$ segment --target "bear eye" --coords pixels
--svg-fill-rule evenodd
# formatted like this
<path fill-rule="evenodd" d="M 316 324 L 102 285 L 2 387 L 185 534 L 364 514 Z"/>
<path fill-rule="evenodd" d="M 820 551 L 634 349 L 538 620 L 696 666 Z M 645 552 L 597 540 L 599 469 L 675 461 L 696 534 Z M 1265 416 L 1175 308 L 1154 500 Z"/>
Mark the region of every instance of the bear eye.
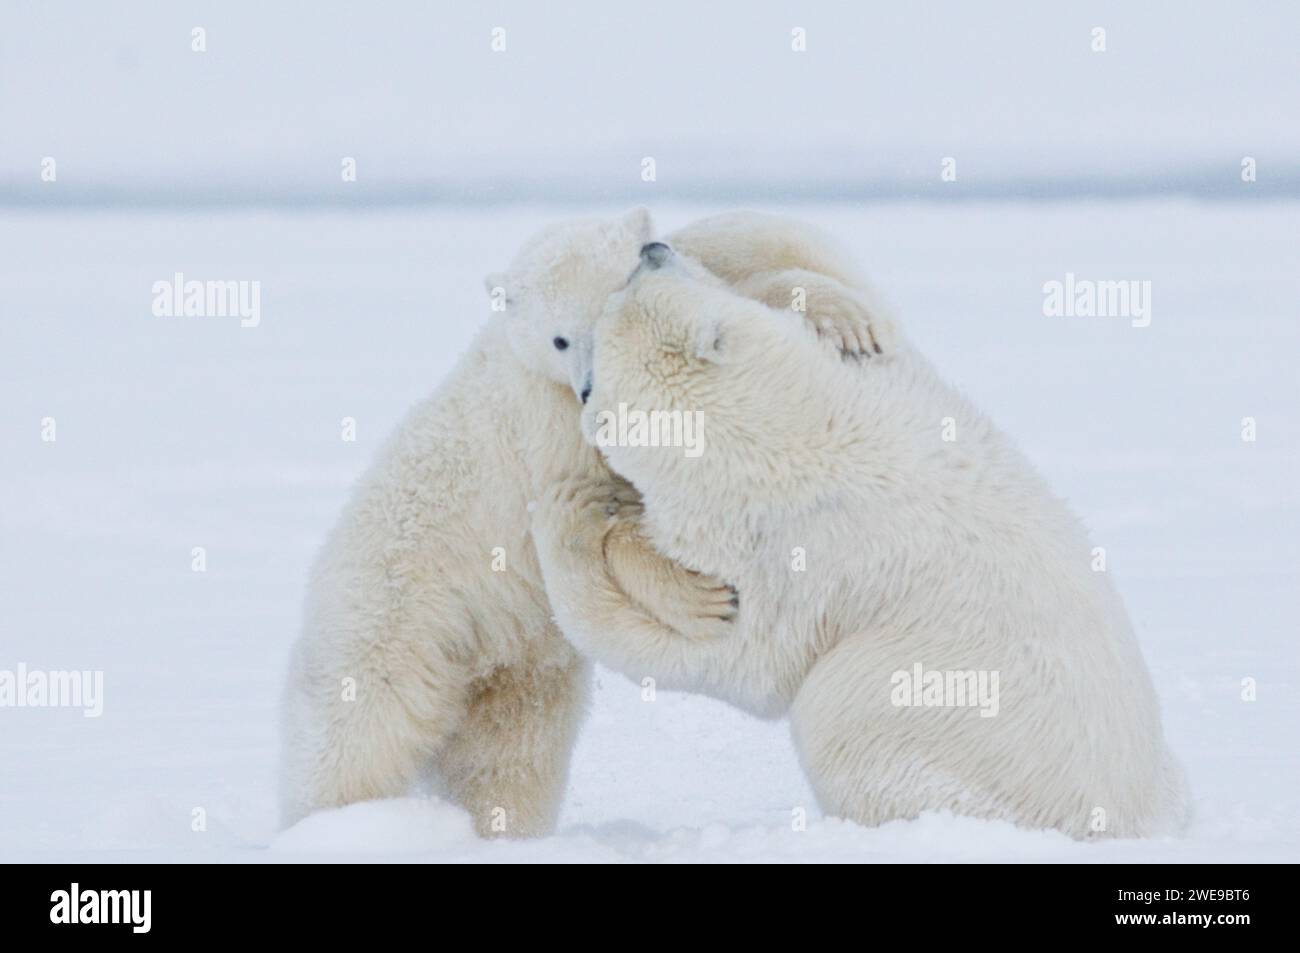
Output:
<path fill-rule="evenodd" d="M 567 349 L 569 345 L 568 339 L 558 336 L 553 339 L 553 344 L 556 349 L 562 351 Z"/>

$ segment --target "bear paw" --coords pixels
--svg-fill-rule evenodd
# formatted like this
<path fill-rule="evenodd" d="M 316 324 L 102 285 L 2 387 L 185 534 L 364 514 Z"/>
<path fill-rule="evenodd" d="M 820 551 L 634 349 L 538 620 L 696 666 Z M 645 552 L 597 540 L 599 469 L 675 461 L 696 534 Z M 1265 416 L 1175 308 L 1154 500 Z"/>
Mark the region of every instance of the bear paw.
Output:
<path fill-rule="evenodd" d="M 598 553 L 602 551 L 604 538 L 619 521 L 639 519 L 642 508 L 639 493 L 629 483 L 605 478 L 574 478 L 560 481 L 547 488 L 533 509 L 533 523 L 534 535 L 539 544 L 559 544 L 573 552 Z"/>
<path fill-rule="evenodd" d="M 893 323 L 889 318 L 875 313 L 859 295 L 848 293 L 825 295 L 818 301 L 815 315 L 810 316 L 818 337 L 834 344 L 844 357 L 860 360 L 876 357 L 887 358 L 893 354 L 896 346 L 896 334 Z"/>

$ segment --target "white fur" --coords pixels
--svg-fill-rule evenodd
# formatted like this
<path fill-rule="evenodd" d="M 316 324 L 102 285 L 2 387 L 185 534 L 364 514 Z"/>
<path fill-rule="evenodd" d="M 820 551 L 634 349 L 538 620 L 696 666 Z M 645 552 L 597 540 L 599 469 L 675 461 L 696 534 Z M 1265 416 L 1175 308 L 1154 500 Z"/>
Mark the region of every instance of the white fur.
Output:
<path fill-rule="evenodd" d="M 603 460 L 581 438 L 575 392 L 590 369 L 590 332 L 607 297 L 625 284 L 653 231 L 648 212 L 637 210 L 616 221 L 584 221 L 551 227 L 524 246 L 507 273 L 488 276 L 488 290 L 504 289 L 507 309 L 484 328 L 451 376 L 408 416 L 357 489 L 313 568 L 302 634 L 293 652 L 283 711 L 281 782 L 282 822 L 287 826 L 314 809 L 404 793 L 421 774 L 470 811 L 481 834 L 536 835 L 552 829 L 565 785 L 569 755 L 587 695 L 588 667 L 555 628 L 529 533 L 528 502 L 559 478 L 585 475 L 609 479 Z M 731 592 L 715 580 L 691 574 L 653 551 L 633 527 L 608 540 L 607 560 L 625 595 L 676 626 L 706 630 L 732 615 Z M 794 227 L 784 220 L 727 216 L 689 229 L 705 255 L 745 257 L 743 242 L 775 249 L 771 232 Z M 865 333 L 870 321 L 856 293 L 812 274 L 826 293 L 807 314 L 810 320 L 826 319 L 845 343 Z M 752 255 L 769 274 L 758 294 L 780 288 L 780 271 L 817 264 L 818 252 L 793 241 L 786 250 Z M 504 571 L 492 571 L 496 547 L 504 551 Z M 573 343 L 562 352 L 553 345 L 557 336 Z"/>
<path fill-rule="evenodd" d="M 988 419 L 938 379 L 924 359 L 904 345 L 888 363 L 851 364 L 830 358 L 797 322 L 739 296 L 681 257 L 656 270 L 643 267 L 627 290 L 613 299 L 595 334 L 594 391 L 583 417 L 589 435 L 602 408 L 703 412 L 706 450 L 694 459 L 671 447 L 606 447 L 607 460 L 643 495 L 644 511 L 626 491 L 594 479 L 553 486 L 534 513 L 534 532 L 549 593 L 564 631 L 582 651 L 638 680 L 653 676 L 661 687 L 705 692 L 767 717 L 790 713 L 797 748 L 825 810 L 870 825 L 938 808 L 1067 832 L 1076 837 L 1149 835 L 1178 828 L 1185 814 L 1183 778 L 1162 737 L 1157 701 L 1128 620 L 1106 574 L 1092 571 L 1090 547 L 1078 522 Z M 736 585 L 741 597 L 738 619 L 724 635 L 673 629 L 625 601 L 601 561 L 601 539 L 638 519 L 656 548 L 685 565 Z M 1001 699 L 996 717 L 981 717 L 977 708 L 898 707 L 891 700 L 891 676 L 921 663 L 927 670 L 998 671 Z M 955 419 L 956 441 L 942 440 L 942 420 Z M 795 571 L 796 549 L 806 553 L 806 571 Z"/>

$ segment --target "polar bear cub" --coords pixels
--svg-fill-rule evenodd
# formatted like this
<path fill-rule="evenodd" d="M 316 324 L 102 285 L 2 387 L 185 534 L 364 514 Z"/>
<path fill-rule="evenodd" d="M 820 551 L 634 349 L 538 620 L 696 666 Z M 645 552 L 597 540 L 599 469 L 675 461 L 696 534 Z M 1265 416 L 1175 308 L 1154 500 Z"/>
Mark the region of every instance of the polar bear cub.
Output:
<path fill-rule="evenodd" d="M 312 568 L 302 633 L 292 653 L 282 715 L 281 814 L 286 825 L 319 808 L 402 794 L 423 776 L 443 795 L 470 810 L 479 833 L 526 837 L 552 829 L 567 778 L 569 756 L 585 704 L 589 668 L 555 627 L 529 532 L 528 504 L 548 485 L 573 474 L 609 479 L 604 461 L 583 439 L 578 424 L 582 383 L 590 374 L 590 332 L 605 301 L 637 267 L 640 248 L 654 237 L 650 215 L 640 208 L 618 219 L 571 222 L 549 228 L 525 244 L 508 271 L 487 279 L 496 314 L 435 394 L 412 410 L 357 488 Z M 798 297 L 795 279 L 807 286 L 804 316 L 849 355 L 888 354 L 890 327 L 872 318 L 833 246 L 799 224 L 772 217 L 740 214 L 707 220 L 684 229 L 683 240 L 755 297 Z M 727 627 L 734 614 L 734 591 L 659 556 L 632 527 L 608 538 L 608 566 L 628 598 L 671 625 L 711 631 Z"/>
<path fill-rule="evenodd" d="M 764 716 L 790 715 L 797 749 L 825 811 L 869 825 L 941 808 L 1084 837 L 1150 835 L 1177 828 L 1185 811 L 1182 775 L 1163 739 L 1157 700 L 1126 614 L 1106 576 L 1090 569 L 1090 548 L 1077 521 L 987 418 L 940 381 L 921 357 L 902 344 L 891 361 L 869 366 L 831 360 L 796 320 L 738 296 L 693 262 L 657 243 L 646 249 L 638 272 L 596 325 L 592 395 L 583 413 L 584 430 L 628 484 L 587 479 L 564 481 L 547 491 L 532 517 L 547 592 L 565 633 L 583 652 L 637 680 L 653 676 L 661 687 L 705 692 Z M 607 534 L 635 531 L 679 563 L 737 586 L 740 613 L 731 633 L 672 627 L 624 598 L 601 553 Z M 700 414 L 704 452 L 689 457 L 680 448 L 623 444 L 600 433 L 614 407 L 623 412 Z M 942 440 L 944 418 L 955 423 L 956 440 Z"/>

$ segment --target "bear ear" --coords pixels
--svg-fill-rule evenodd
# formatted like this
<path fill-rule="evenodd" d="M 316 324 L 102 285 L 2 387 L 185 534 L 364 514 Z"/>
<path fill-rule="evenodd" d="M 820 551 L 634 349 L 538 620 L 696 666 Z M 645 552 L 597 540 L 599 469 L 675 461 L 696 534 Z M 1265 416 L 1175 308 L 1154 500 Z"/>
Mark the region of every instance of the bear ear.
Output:
<path fill-rule="evenodd" d="M 620 220 L 620 224 L 624 230 L 634 237 L 639 244 L 649 243 L 654 237 L 654 225 L 650 211 L 643 205 L 627 211 Z"/>

